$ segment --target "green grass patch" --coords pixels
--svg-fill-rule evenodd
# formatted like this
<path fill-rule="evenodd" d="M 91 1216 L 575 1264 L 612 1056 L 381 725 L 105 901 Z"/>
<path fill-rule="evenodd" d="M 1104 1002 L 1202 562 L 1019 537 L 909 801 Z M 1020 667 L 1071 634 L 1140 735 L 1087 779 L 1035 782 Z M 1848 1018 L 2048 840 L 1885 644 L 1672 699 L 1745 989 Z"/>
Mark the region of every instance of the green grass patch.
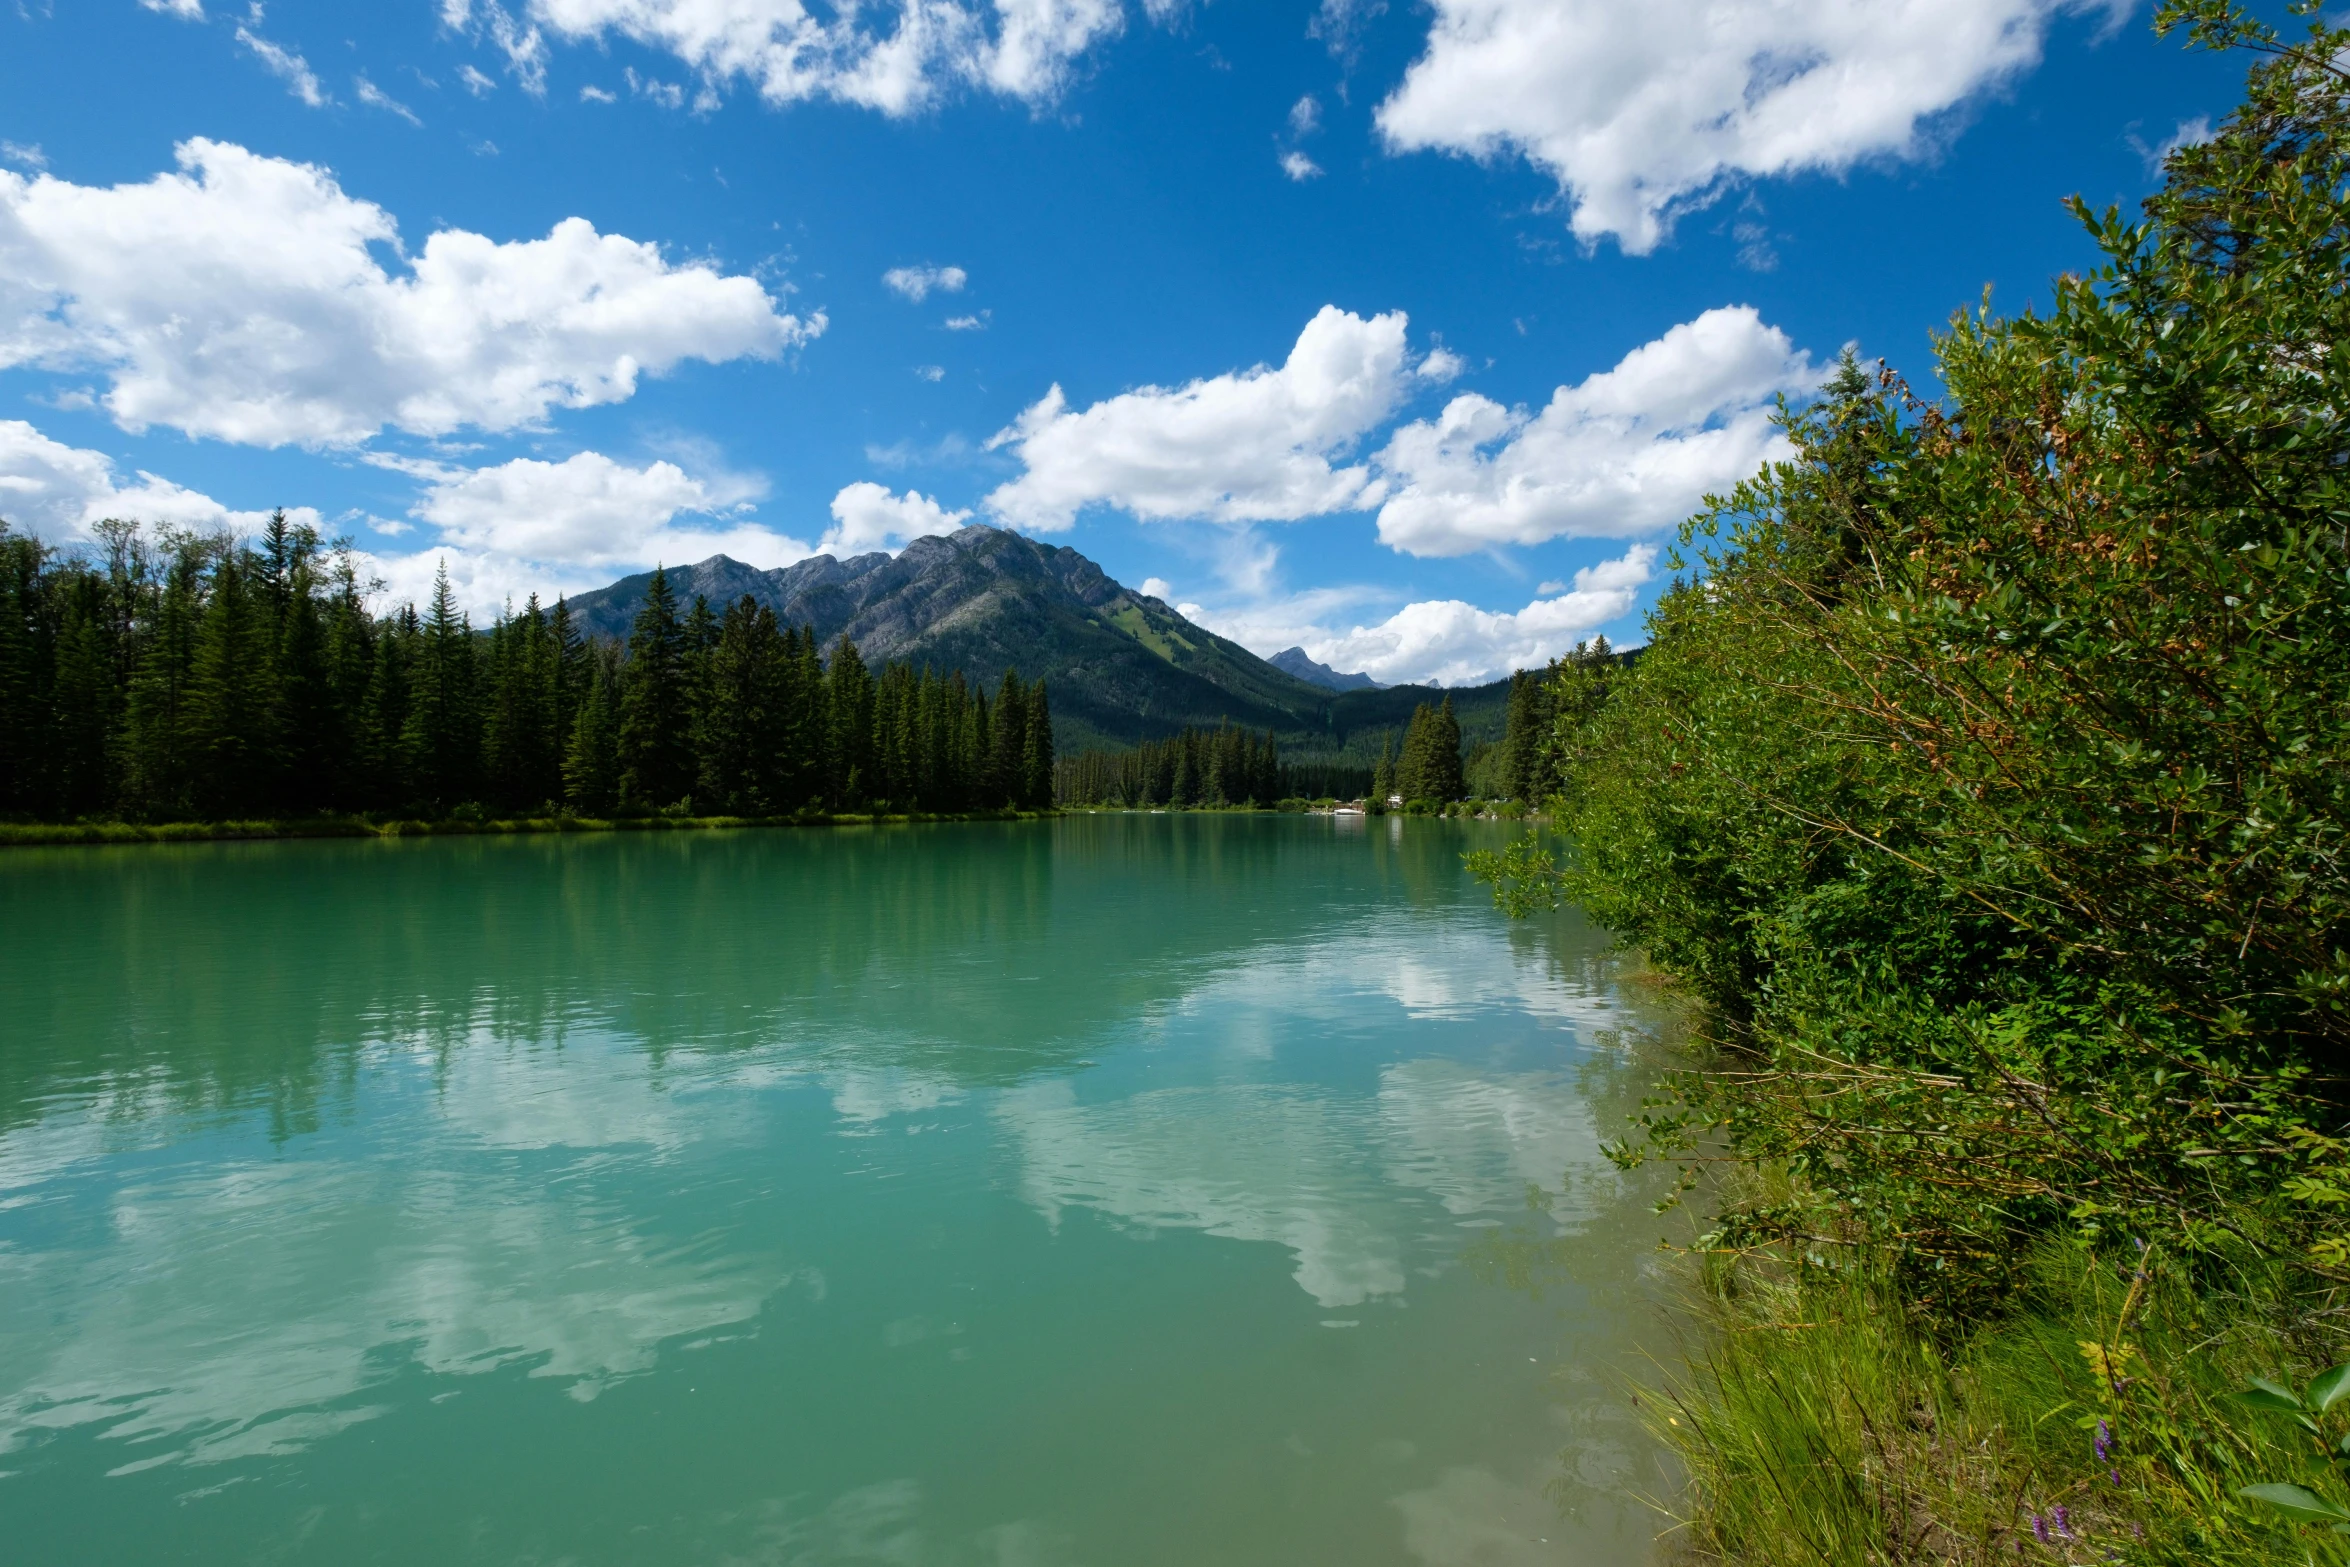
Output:
<path fill-rule="evenodd" d="M 2009 1313 L 1952 1337 L 1926 1324 L 1888 1281 L 1821 1261 L 1710 1254 L 1704 1267 L 1689 1363 L 1649 1411 L 1653 1430 L 1681 1457 L 1690 1478 L 1679 1535 L 1690 1557 L 1760 1567 L 1836 1564 L 2132 1563 L 2208 1567 L 2350 1560 L 2338 1536 L 2237 1496 L 2245 1485 L 2287 1482 L 2339 1501 L 2343 1485 L 2319 1442 L 2240 1397 L 2255 1376 L 2295 1384 L 2344 1357 L 2339 1301 L 2309 1295 L 2306 1273 L 2258 1263 L 2215 1275 L 2119 1246 L 2098 1251 L 2052 1242 L 2031 1257 L 2028 1286 Z"/>

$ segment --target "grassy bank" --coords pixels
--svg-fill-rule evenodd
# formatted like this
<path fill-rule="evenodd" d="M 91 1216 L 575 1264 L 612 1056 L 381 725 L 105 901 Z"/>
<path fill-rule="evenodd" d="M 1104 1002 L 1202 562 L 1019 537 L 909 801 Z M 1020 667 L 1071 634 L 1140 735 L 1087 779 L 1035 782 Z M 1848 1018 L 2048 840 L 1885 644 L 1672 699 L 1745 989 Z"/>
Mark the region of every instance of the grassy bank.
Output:
<path fill-rule="evenodd" d="M 1889 1274 L 1883 1248 L 1830 1246 L 1701 1251 L 1685 1319 L 1688 1359 L 1649 1408 L 1653 1433 L 1678 1455 L 1691 1485 L 1670 1503 L 1669 1558 L 1789 1567 L 1799 1564 L 2193 1563 L 2224 1567 L 2350 1560 L 2334 1535 L 2239 1494 L 2248 1486 L 2290 1482 L 2320 1497 L 2339 1494 L 2338 1470 L 2325 1449 L 2346 1427 L 2330 1415 L 2318 1441 L 2286 1414 L 2258 1409 L 2242 1396 L 2262 1380 L 2297 1388 L 2340 1358 L 2342 1301 L 2287 1263 L 2253 1261 L 2229 1268 L 2130 1247 L 2111 1250 L 2047 1239 L 2023 1258 L 2021 1286 L 1999 1311 L 1957 1324 L 1921 1305 L 1918 1289 Z M 1753 1184 L 1765 1172 L 1743 1165 L 1733 1180 Z"/>
<path fill-rule="evenodd" d="M 158 823 L 91 822 L 54 824 L 0 822 L 0 848 L 48 845 L 162 843 L 327 838 L 379 838 L 633 832 L 667 832 L 786 827 L 861 826 L 914 823 L 1031 820 L 1056 813 L 999 811 L 949 814 L 804 814 L 786 817 L 677 816 L 594 818 L 567 816 L 500 819 L 474 818 L 433 820 L 330 817 L 291 820 Z"/>

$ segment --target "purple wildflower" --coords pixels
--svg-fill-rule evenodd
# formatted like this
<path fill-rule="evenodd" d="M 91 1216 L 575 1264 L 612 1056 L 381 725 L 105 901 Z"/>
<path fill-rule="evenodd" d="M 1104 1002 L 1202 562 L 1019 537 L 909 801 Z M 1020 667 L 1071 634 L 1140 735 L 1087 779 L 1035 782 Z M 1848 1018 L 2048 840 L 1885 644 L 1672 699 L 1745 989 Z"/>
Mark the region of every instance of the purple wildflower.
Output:
<path fill-rule="evenodd" d="M 2031 1525 L 2036 1540 L 2043 1545 L 2051 1544 L 2051 1537 L 2045 1520 L 2040 1514 L 2034 1513 L 2031 1517 Z"/>
<path fill-rule="evenodd" d="M 2069 1525 L 2069 1517 L 2068 1508 L 2063 1504 L 2058 1504 L 2053 1510 L 2053 1520 L 2056 1533 L 2067 1541 L 2074 1538 Z"/>
<path fill-rule="evenodd" d="M 2097 1424 L 2097 1433 L 2094 1444 L 2098 1461 L 2106 1461 L 2110 1456 L 2113 1445 L 2108 1425 L 2104 1420 L 2100 1419 Z"/>
<path fill-rule="evenodd" d="M 2109 1470 L 2110 1482 L 2118 1487 L 2121 1483 L 2121 1477 L 2117 1467 Z"/>

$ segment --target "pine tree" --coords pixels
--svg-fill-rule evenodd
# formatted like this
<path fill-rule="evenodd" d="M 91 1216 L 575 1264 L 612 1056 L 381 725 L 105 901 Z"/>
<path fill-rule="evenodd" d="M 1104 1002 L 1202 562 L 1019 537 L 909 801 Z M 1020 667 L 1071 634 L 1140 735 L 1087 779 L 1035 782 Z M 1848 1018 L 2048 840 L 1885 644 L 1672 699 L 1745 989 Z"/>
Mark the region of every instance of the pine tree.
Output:
<path fill-rule="evenodd" d="M 366 808 L 389 813 L 413 809 L 416 791 L 405 740 L 413 698 L 414 672 L 422 632 L 411 604 L 392 616 L 378 637 L 361 717 L 358 749 L 370 785 L 362 796 Z"/>
<path fill-rule="evenodd" d="M 52 665 L 43 588 L 47 552 L 36 540 L 12 534 L 0 523 L 0 812 L 31 815 L 43 807 L 47 758 L 48 678 Z"/>
<path fill-rule="evenodd" d="M 272 631 L 265 602 L 256 602 L 249 565 L 231 552 L 214 567 L 210 599 L 197 628 L 192 661 L 190 731 L 195 803 L 211 819 L 269 816 L 278 809 L 280 713 Z"/>
<path fill-rule="evenodd" d="M 1000 685 L 993 716 L 993 752 L 984 806 L 988 808 L 1017 807 L 1024 793 L 1028 703 L 1025 687 L 1015 670 L 1007 670 Z"/>
<path fill-rule="evenodd" d="M 337 698 L 329 656 L 329 635 L 307 559 L 291 568 L 277 610 L 278 660 L 283 701 L 284 807 L 300 815 L 331 808 L 340 802 L 343 708 Z"/>
<path fill-rule="evenodd" d="M 1503 745 L 1503 778 L 1510 798 L 1529 804 L 1538 804 L 1548 795 L 1542 776 L 1541 747 L 1547 724 L 1547 704 L 1542 697 L 1547 678 L 1527 671 L 1516 671 L 1511 678 Z"/>
<path fill-rule="evenodd" d="M 128 809 L 147 820 L 168 820 L 187 816 L 195 810 L 190 752 L 195 643 L 201 612 L 199 597 L 204 561 L 201 546 L 189 536 L 174 538 L 172 553 L 131 682 L 125 740 L 125 792 Z"/>
<path fill-rule="evenodd" d="M 709 658 L 709 683 L 699 742 L 700 780 L 695 799 L 706 810 L 753 817 L 773 814 L 781 797 L 783 701 L 788 650 L 771 611 L 746 595 L 728 608 Z"/>
<path fill-rule="evenodd" d="M 564 597 L 560 596 L 549 618 L 549 641 L 555 661 L 551 730 L 553 761 L 551 781 L 554 799 L 564 797 L 564 773 L 569 745 L 590 672 L 589 649 L 581 637 Z"/>
<path fill-rule="evenodd" d="M 828 792 L 834 809 L 848 811 L 864 810 L 873 774 L 872 736 L 874 703 L 874 684 L 855 645 L 844 635 L 836 650 L 825 682 L 829 723 L 828 757 L 832 774 Z"/>
<path fill-rule="evenodd" d="M 1374 767 L 1372 788 L 1374 801 L 1382 805 L 1398 797 L 1398 771 L 1394 748 L 1394 737 L 1392 731 L 1383 736 L 1380 755 Z"/>
<path fill-rule="evenodd" d="M 340 548 L 331 570 L 332 595 L 325 609 L 327 682 L 335 714 L 333 755 L 328 765 L 333 809 L 344 811 L 363 810 L 374 783 L 368 773 L 370 751 L 366 729 L 368 695 L 374 670 L 378 629 L 366 606 L 349 549 Z"/>
<path fill-rule="evenodd" d="M 1448 693 L 1431 717 L 1427 739 L 1424 780 L 1428 798 L 1447 803 L 1462 799 L 1466 795 L 1462 751 L 1462 733 L 1455 710 L 1453 697 Z"/>
<path fill-rule="evenodd" d="M 983 684 L 972 689 L 964 718 L 960 740 L 961 758 L 957 781 L 956 810 L 974 810 L 987 808 L 987 780 L 992 757 L 992 716 Z"/>
<path fill-rule="evenodd" d="M 474 640 L 468 617 L 457 607 L 444 563 L 438 571 L 432 605 L 424 620 L 412 679 L 411 702 L 401 739 L 414 790 L 420 802 L 440 815 L 479 797 L 480 729 Z"/>
<path fill-rule="evenodd" d="M 54 591 L 58 602 L 49 734 L 48 810 L 69 818 L 104 813 L 113 802 L 113 735 L 121 694 L 117 679 L 109 583 L 96 573 L 78 569 L 63 574 Z"/>
<path fill-rule="evenodd" d="M 635 619 L 622 672 L 618 750 L 621 771 L 619 809 L 636 812 L 657 811 L 689 803 L 698 770 L 693 750 L 692 650 L 664 571 L 657 568 L 649 586 L 646 604 Z"/>
<path fill-rule="evenodd" d="M 580 680 L 581 695 L 564 761 L 564 798 L 569 808 L 578 815 L 594 818 L 609 816 L 618 806 L 620 790 L 619 731 L 619 667 L 617 647 L 607 644 L 586 647 Z"/>
<path fill-rule="evenodd" d="M 1022 807 L 1031 810 L 1046 810 L 1052 806 L 1054 744 L 1046 683 L 1040 678 L 1031 689 L 1028 697 L 1024 737 Z"/>

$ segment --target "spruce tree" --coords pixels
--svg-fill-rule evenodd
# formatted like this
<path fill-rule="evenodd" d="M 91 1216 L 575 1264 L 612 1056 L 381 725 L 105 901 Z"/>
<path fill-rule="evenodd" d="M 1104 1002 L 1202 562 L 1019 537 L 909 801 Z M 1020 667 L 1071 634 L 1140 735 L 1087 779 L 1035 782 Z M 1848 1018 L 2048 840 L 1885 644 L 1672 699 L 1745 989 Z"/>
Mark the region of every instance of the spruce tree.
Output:
<path fill-rule="evenodd" d="M 1539 804 L 1550 792 L 1543 784 L 1541 748 L 1548 725 L 1548 705 L 1543 696 L 1549 678 L 1526 671 L 1516 671 L 1511 677 L 1503 744 L 1503 779 L 1510 798 L 1532 805 Z M 1555 677 L 1555 660 L 1551 667 Z"/>
<path fill-rule="evenodd" d="M 367 700 L 374 671 L 377 625 L 367 609 L 350 550 L 339 547 L 329 575 L 333 590 L 324 610 L 329 693 L 336 714 L 330 772 L 332 807 L 340 812 L 364 809 L 374 784 L 368 775 L 369 748 L 366 730 Z"/>
<path fill-rule="evenodd" d="M 1463 799 L 1466 793 L 1462 751 L 1462 732 L 1456 715 L 1453 697 L 1448 693 L 1431 716 L 1428 729 L 1424 776 L 1428 798 L 1447 803 Z"/>
<path fill-rule="evenodd" d="M 620 769 L 620 809 L 634 812 L 657 811 L 689 803 L 698 770 L 693 750 L 692 651 L 664 570 L 654 571 L 645 604 L 634 621 L 621 677 L 618 746 Z"/>
<path fill-rule="evenodd" d="M 873 774 L 873 737 L 874 685 L 856 646 L 844 634 L 836 650 L 826 680 L 829 729 L 828 760 L 832 771 L 829 792 L 834 809 L 854 812 L 865 808 Z"/>
<path fill-rule="evenodd" d="M 201 607 L 199 598 L 204 559 L 197 540 L 183 535 L 172 540 L 172 553 L 132 679 L 128 705 L 124 761 L 126 801 L 131 812 L 150 821 L 186 817 L 195 810 L 190 753 L 194 652 Z"/>
<path fill-rule="evenodd" d="M 457 607 L 443 562 L 436 575 L 434 596 L 417 644 L 409 710 L 401 738 L 413 788 L 421 804 L 440 815 L 479 798 L 480 729 L 474 639 L 468 617 Z"/>
<path fill-rule="evenodd" d="M 282 598 L 277 611 L 278 656 L 283 704 L 284 808 L 296 814 L 311 814 L 340 803 L 343 708 L 334 685 L 326 618 L 314 595 L 314 579 L 306 559 L 292 567 L 285 582 L 275 590 Z"/>
<path fill-rule="evenodd" d="M 1040 678 L 1031 689 L 1028 696 L 1024 739 L 1022 805 L 1028 810 L 1044 810 L 1052 807 L 1054 744 L 1046 683 Z"/>
<path fill-rule="evenodd" d="M 589 649 L 580 634 L 564 597 L 560 596 L 549 618 L 549 642 L 555 659 L 551 724 L 553 763 L 553 798 L 564 797 L 564 771 L 573 729 L 590 672 Z"/>
<path fill-rule="evenodd" d="M 564 799 L 574 814 L 594 818 L 609 816 L 618 806 L 620 788 L 619 731 L 619 669 L 617 648 L 607 643 L 585 648 L 580 676 L 581 695 L 564 760 Z"/>
<path fill-rule="evenodd" d="M 197 628 L 192 662 L 190 748 L 196 804 L 210 819 L 270 816 L 278 810 L 280 712 L 272 628 L 266 604 L 255 599 L 252 568 L 234 552 L 224 555 L 213 571 L 210 599 Z"/>
<path fill-rule="evenodd" d="M 362 800 L 366 808 L 382 812 L 404 812 L 414 808 L 416 794 L 405 737 L 413 698 L 413 680 L 421 628 L 411 604 L 392 615 L 378 636 L 360 723 L 359 749 L 369 784 Z"/>
<path fill-rule="evenodd" d="M 112 741 L 121 694 L 117 681 L 109 584 L 106 579 L 84 568 L 64 573 L 54 592 L 58 602 L 49 734 L 48 811 L 70 818 L 99 814 L 111 807 L 113 795 Z"/>
<path fill-rule="evenodd" d="M 47 552 L 36 540 L 11 533 L 0 522 L 0 812 L 31 815 L 41 808 L 47 751 L 47 682 L 51 661 L 42 581 Z"/>
<path fill-rule="evenodd" d="M 1007 670 L 1000 685 L 993 716 L 993 752 L 985 806 L 992 808 L 1018 807 L 1024 792 L 1028 705 L 1026 689 L 1015 670 Z"/>
<path fill-rule="evenodd" d="M 1432 799 L 1430 772 L 1430 726 L 1433 715 L 1428 703 L 1417 704 L 1406 729 L 1396 769 L 1396 790 L 1407 802 Z"/>
<path fill-rule="evenodd" d="M 709 681 L 700 734 L 700 783 L 695 797 L 705 810 L 760 817 L 774 813 L 780 797 L 782 702 L 786 680 L 786 646 L 771 611 L 746 594 L 727 610 L 709 658 Z"/>

